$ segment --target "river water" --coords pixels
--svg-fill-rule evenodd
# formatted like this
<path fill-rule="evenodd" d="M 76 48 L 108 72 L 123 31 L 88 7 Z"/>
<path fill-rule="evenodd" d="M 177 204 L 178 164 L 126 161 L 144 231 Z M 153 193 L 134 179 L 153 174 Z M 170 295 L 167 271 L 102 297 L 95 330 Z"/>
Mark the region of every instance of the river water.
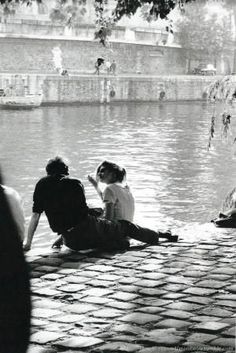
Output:
<path fill-rule="evenodd" d="M 220 141 L 220 117 L 218 122 L 217 133 L 211 151 L 207 150 L 210 122 L 213 107 L 199 102 L 165 103 L 161 104 L 155 103 L 125 103 L 114 105 L 94 105 L 42 107 L 33 111 L 0 111 L 0 161 L 5 183 L 17 189 L 23 198 L 27 220 L 31 214 L 32 194 L 36 181 L 45 174 L 44 167 L 48 159 L 56 155 L 66 157 L 69 162 L 71 175 L 79 178 L 84 184 L 89 205 L 99 206 L 99 199 L 87 180 L 87 175 L 95 170 L 96 166 L 105 159 L 117 162 L 127 168 L 128 181 L 136 200 L 136 214 L 135 219 L 138 223 L 151 227 L 178 228 L 188 224 L 204 224 L 216 215 L 226 194 L 236 185 L 236 164 L 234 147 L 232 143 Z"/>

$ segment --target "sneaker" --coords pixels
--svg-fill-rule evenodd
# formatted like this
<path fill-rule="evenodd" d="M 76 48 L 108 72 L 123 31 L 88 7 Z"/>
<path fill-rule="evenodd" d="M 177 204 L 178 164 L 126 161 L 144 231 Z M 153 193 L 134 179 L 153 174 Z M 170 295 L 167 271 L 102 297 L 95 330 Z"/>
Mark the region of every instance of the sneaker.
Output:
<path fill-rule="evenodd" d="M 159 236 L 162 238 L 168 239 L 167 240 L 167 241 L 172 242 L 177 242 L 178 240 L 178 235 L 172 235 L 171 231 L 166 231 L 168 232 L 159 232 Z"/>
<path fill-rule="evenodd" d="M 169 239 L 170 242 L 178 242 L 178 235 L 172 235 Z"/>

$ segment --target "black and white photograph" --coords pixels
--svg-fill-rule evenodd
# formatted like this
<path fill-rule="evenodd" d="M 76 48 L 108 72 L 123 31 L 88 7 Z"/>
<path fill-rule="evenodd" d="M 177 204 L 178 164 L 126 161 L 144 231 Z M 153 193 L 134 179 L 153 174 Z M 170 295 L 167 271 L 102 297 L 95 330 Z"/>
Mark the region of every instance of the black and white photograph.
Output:
<path fill-rule="evenodd" d="M 236 0 L 0 0 L 0 337 L 0 353 L 236 353 L 236 68 Z"/>

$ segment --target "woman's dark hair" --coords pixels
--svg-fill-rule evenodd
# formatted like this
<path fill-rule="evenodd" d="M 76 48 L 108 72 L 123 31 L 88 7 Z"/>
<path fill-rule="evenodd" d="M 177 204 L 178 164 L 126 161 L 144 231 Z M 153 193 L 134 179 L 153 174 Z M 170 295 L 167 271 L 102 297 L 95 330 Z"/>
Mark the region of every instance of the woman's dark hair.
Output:
<path fill-rule="evenodd" d="M 54 158 L 49 160 L 46 166 L 46 171 L 48 175 L 68 175 L 69 173 L 69 169 L 65 162 L 64 162 L 62 158 L 57 156 L 57 157 Z"/>
<path fill-rule="evenodd" d="M 115 182 L 123 182 L 126 177 L 126 170 L 118 165 L 114 163 L 108 161 L 104 161 L 98 166 L 97 170 L 97 174 L 99 173 L 102 168 L 104 168 L 104 169 L 114 173 L 115 177 Z"/>

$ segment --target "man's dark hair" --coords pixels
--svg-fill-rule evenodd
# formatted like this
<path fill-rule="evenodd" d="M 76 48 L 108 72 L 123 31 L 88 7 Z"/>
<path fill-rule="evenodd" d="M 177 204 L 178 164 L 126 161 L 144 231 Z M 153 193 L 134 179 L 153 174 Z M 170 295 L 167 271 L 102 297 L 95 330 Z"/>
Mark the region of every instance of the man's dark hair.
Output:
<path fill-rule="evenodd" d="M 68 165 L 64 162 L 62 158 L 57 156 L 57 157 L 54 158 L 49 160 L 46 166 L 46 171 L 48 175 L 69 175 L 69 170 Z"/>

